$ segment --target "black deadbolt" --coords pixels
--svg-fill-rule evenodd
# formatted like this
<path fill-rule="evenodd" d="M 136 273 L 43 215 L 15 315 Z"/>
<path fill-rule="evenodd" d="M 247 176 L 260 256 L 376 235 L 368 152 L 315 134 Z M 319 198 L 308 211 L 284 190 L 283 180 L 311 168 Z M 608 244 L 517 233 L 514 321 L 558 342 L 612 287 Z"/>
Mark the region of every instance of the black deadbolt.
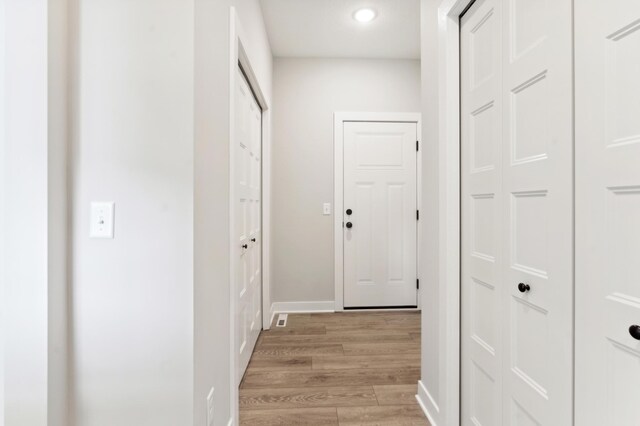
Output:
<path fill-rule="evenodd" d="M 351 222 L 347 222 L 346 225 L 346 226 L 348 229 L 352 228 L 353 224 Z"/>
<path fill-rule="evenodd" d="M 519 283 L 518 286 L 518 290 L 523 293 L 528 292 L 530 289 L 530 285 L 523 283 Z"/>
<path fill-rule="evenodd" d="M 640 325 L 633 325 L 629 327 L 629 332 L 632 337 L 637 340 L 640 340 Z"/>
<path fill-rule="evenodd" d="M 352 213 L 352 209 L 347 209 L 346 212 L 347 215 L 351 215 Z"/>

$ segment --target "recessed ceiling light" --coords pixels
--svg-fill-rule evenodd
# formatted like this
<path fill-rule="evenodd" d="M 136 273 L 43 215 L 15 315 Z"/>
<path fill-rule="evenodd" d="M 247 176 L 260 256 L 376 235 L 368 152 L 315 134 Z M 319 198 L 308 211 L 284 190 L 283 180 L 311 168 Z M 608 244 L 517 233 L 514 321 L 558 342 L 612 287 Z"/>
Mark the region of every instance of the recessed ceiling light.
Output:
<path fill-rule="evenodd" d="M 376 12 L 372 9 L 367 8 L 363 8 L 356 11 L 353 16 L 355 20 L 362 23 L 366 23 L 372 21 L 376 16 Z"/>

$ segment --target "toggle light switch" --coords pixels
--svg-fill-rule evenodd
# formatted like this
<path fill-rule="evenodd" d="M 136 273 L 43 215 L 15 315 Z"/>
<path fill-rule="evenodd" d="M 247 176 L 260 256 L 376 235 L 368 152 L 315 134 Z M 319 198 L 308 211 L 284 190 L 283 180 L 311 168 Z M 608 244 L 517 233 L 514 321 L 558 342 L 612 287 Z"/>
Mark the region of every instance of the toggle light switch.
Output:
<path fill-rule="evenodd" d="M 91 205 L 90 232 L 90 238 L 105 238 L 110 239 L 114 238 L 114 202 L 92 202 Z"/>

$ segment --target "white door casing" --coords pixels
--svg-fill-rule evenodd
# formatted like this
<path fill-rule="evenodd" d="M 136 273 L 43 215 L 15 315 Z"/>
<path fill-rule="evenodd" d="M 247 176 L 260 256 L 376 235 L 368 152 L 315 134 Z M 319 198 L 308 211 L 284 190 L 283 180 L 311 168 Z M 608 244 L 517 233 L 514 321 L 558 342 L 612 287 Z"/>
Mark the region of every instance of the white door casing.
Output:
<path fill-rule="evenodd" d="M 381 122 L 344 122 L 343 130 L 344 144 L 344 184 L 342 217 L 345 225 L 343 229 L 344 259 L 344 307 L 368 307 L 417 306 L 417 148 L 417 123 Z M 353 213 L 347 214 L 349 208 Z"/>
<path fill-rule="evenodd" d="M 462 424 L 572 424 L 573 346 L 573 192 L 572 75 L 572 1 L 541 2 L 496 0 L 478 0 L 463 18 L 461 40 L 462 215 L 462 413 Z"/>
<path fill-rule="evenodd" d="M 582 426 L 601 425 L 634 426 L 640 423 L 640 338 L 638 329 L 631 327 L 640 325 L 640 203 L 640 3 L 632 0 L 582 0 L 575 3 L 576 59 L 576 279 L 576 377 L 575 424 Z"/>
<path fill-rule="evenodd" d="M 261 110 L 251 91 L 250 87 L 240 69 L 238 67 L 236 80 L 235 127 L 235 175 L 236 231 L 235 236 L 237 244 L 235 256 L 237 256 L 236 286 L 234 290 L 237 295 L 236 302 L 236 338 L 237 350 L 236 381 L 239 385 L 248 364 L 262 326 L 261 239 L 261 140 Z"/>

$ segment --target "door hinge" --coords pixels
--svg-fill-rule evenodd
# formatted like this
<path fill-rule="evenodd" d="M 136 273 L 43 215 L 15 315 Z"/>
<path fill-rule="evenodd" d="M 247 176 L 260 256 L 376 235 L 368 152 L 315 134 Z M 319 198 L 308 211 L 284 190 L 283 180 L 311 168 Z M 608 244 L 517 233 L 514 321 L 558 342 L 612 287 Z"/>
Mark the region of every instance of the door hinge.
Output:
<path fill-rule="evenodd" d="M 419 141 L 416 141 L 416 151 L 419 151 Z"/>
<path fill-rule="evenodd" d="M 419 210 L 416 211 L 416 217 L 418 221 L 419 219 Z"/>
<path fill-rule="evenodd" d="M 418 278 L 416 281 L 416 288 L 419 289 L 420 287 L 420 283 Z"/>

